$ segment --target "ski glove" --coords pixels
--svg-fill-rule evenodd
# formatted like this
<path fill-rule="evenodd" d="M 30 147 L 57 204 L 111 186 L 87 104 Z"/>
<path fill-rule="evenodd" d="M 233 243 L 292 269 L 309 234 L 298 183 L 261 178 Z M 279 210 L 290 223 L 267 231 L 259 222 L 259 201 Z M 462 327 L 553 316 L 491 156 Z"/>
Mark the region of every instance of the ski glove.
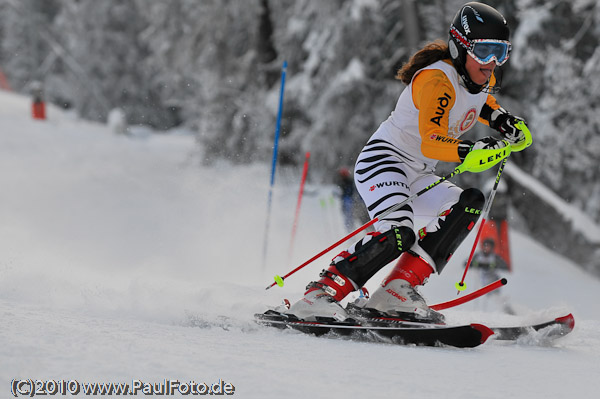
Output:
<path fill-rule="evenodd" d="M 485 149 L 499 149 L 505 147 L 510 144 L 506 141 L 497 139 L 491 136 L 488 136 L 474 142 L 466 140 L 463 140 L 458 146 L 458 153 L 461 163 L 465 158 L 469 152 L 476 150 Z"/>
<path fill-rule="evenodd" d="M 521 121 L 526 124 L 524 119 L 512 115 L 501 107 L 498 109 L 493 111 L 491 115 L 490 126 L 501 133 L 502 137 L 509 141 L 512 144 L 516 144 L 525 140 L 525 135 L 520 129 L 516 127 L 517 123 Z"/>

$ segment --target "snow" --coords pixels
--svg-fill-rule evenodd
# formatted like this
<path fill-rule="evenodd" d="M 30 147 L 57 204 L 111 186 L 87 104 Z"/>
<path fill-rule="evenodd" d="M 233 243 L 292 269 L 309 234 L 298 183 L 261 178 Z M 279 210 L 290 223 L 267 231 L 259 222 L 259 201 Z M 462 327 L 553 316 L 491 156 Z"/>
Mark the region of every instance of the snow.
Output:
<path fill-rule="evenodd" d="M 335 86 L 340 86 L 345 84 L 349 84 L 355 81 L 359 81 L 365 78 L 364 66 L 360 60 L 356 58 L 352 58 L 349 63 L 347 67 L 335 78 Z"/>
<path fill-rule="evenodd" d="M 527 48 L 527 43 L 529 36 L 535 33 L 539 28 L 542 23 L 551 17 L 551 14 L 548 5 L 536 6 L 530 5 L 528 0 L 522 0 L 522 4 L 520 6 L 522 10 L 520 18 L 528 23 L 519 25 L 519 29 L 513 33 L 512 42 L 514 48 Z M 528 65 L 522 61 L 523 53 L 515 52 L 515 54 L 511 54 L 512 62 L 518 69 L 518 65 Z"/>
<path fill-rule="evenodd" d="M 600 227 L 588 216 L 584 212 L 568 203 L 562 199 L 550 189 L 524 172 L 514 164 L 508 164 L 505 171 L 520 184 L 534 191 L 539 198 L 544 198 L 545 202 L 553 207 L 558 213 L 562 215 L 565 220 L 571 223 L 574 230 L 579 232 L 591 243 L 600 244 Z"/>
<path fill-rule="evenodd" d="M 353 20 L 358 21 L 361 19 L 365 11 L 369 9 L 376 9 L 380 6 L 376 0 L 355 0 L 351 3 L 350 10 L 350 15 Z"/>
<path fill-rule="evenodd" d="M 304 287 L 335 253 L 328 255 L 286 280 L 286 287 L 264 290 L 275 274 L 284 274 L 344 235 L 338 208 L 322 198 L 331 198 L 332 187 L 307 185 L 292 257 L 287 256 L 301 170 L 278 171 L 273 203 L 267 266 L 261 262 L 270 168 L 266 163 L 234 167 L 224 160 L 209 167 L 199 165 L 194 137 L 185 133 L 116 135 L 107 126 L 85 122 L 49 106 L 47 122 L 31 120 L 29 99 L 0 91 L 0 164 L 2 193 L 0 197 L 0 390 L 7 398 L 13 378 L 20 378 L 132 383 L 133 379 L 155 384 L 167 379 L 212 383 L 222 380 L 235 386 L 234 397 L 249 398 L 359 397 L 476 398 L 591 398 L 600 390 L 600 312 L 597 305 L 600 281 L 517 231 L 510 231 L 514 270 L 501 293 L 519 313 L 517 317 L 501 313 L 491 300 L 482 299 L 445 312 L 450 322 L 482 322 L 496 326 L 574 313 L 577 327 L 571 335 L 551 343 L 538 336 L 512 344 L 493 341 L 474 349 L 408 347 L 312 337 L 260 327 L 253 322 L 253 314 L 279 303 L 283 297 L 298 299 Z M 440 277 L 433 277 L 422 291 L 432 304 L 456 297 L 454 283 L 459 280 L 474 237 L 469 237 Z M 468 291 L 478 287 L 477 272 L 471 271 L 467 278 Z M 382 276 L 378 275 L 366 285 L 372 292 Z"/>

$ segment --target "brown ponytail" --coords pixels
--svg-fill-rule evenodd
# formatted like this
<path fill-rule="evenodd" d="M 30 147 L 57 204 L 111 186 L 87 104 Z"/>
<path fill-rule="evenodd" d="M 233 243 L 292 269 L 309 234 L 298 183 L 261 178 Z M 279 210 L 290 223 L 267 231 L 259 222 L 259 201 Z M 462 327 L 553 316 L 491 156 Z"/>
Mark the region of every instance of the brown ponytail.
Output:
<path fill-rule="evenodd" d="M 397 73 L 396 78 L 408 85 L 417 71 L 437 61 L 445 59 L 450 59 L 450 55 L 447 43 L 441 40 L 436 40 L 436 41 L 429 43 L 411 57 L 408 62 L 403 65 L 401 69 Z"/>

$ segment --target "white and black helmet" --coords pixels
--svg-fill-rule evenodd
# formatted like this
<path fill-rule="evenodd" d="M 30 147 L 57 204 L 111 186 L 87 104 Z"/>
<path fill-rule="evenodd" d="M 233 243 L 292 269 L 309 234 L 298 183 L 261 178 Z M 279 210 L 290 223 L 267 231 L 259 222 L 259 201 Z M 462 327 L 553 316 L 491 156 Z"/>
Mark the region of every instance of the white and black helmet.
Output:
<path fill-rule="evenodd" d="M 450 26 L 449 37 L 449 49 L 453 64 L 462 78 L 468 91 L 474 94 L 479 93 L 489 85 L 478 85 L 473 82 L 466 71 L 465 65 L 467 54 L 471 55 L 478 63 L 486 64 L 494 60 L 498 66 L 503 65 L 508 60 L 511 49 L 511 45 L 509 39 L 510 33 L 505 17 L 492 7 L 478 2 L 470 2 L 461 7 Z"/>

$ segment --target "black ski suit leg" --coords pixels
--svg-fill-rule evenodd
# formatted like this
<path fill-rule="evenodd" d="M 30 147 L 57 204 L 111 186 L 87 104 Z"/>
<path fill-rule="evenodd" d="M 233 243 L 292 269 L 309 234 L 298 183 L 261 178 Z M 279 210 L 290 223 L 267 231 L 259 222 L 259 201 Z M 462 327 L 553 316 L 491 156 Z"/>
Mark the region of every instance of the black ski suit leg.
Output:
<path fill-rule="evenodd" d="M 485 202 L 485 198 L 482 192 L 475 188 L 470 188 L 461 192 L 458 202 L 456 203 L 437 220 L 437 228 L 430 228 L 431 224 L 426 227 L 419 230 L 419 239 L 418 244 L 432 259 L 435 263 L 435 267 L 438 273 L 442 271 L 450 259 L 454 252 L 473 228 L 481 214 Z"/>

